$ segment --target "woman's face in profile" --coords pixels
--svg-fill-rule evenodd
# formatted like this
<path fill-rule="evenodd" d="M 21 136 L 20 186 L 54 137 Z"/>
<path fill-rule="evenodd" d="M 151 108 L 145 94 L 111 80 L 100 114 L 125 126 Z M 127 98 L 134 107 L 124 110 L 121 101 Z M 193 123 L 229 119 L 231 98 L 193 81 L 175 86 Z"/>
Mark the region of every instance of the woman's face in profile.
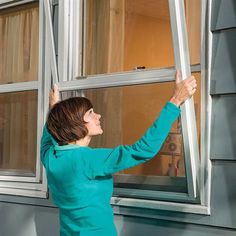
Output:
<path fill-rule="evenodd" d="M 93 107 L 86 112 L 84 116 L 84 120 L 86 123 L 85 125 L 88 130 L 88 136 L 93 136 L 98 135 L 103 133 L 103 130 L 102 130 L 100 121 L 101 115 L 94 112 Z"/>

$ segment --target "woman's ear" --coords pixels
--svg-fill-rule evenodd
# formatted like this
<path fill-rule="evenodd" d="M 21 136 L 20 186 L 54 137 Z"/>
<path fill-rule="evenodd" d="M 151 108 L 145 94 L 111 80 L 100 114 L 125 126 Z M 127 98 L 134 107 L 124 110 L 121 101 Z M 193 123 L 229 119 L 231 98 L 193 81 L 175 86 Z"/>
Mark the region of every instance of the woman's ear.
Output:
<path fill-rule="evenodd" d="M 83 118 L 83 120 L 87 123 L 89 121 L 89 117 L 87 113 L 86 112 Z"/>

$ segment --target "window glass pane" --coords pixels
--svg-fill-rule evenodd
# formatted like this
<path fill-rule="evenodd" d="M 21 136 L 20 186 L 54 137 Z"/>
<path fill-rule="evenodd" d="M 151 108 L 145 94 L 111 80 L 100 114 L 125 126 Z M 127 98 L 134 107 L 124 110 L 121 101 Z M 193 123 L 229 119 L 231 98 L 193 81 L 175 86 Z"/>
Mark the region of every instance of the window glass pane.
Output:
<path fill-rule="evenodd" d="M 174 55 L 172 45 L 172 39 L 169 12 L 168 1 L 164 0 L 155 1 L 151 0 L 87 0 L 85 10 L 85 27 L 84 63 L 84 75 L 111 73 L 116 72 L 131 71 L 137 68 L 143 68 L 147 69 L 174 66 Z"/>
<path fill-rule="evenodd" d="M 90 99 L 94 106 L 94 110 L 102 115 L 101 121 L 104 132 L 103 135 L 94 137 L 91 142 L 91 147 L 114 147 L 121 144 L 126 144 L 130 145 L 139 139 L 153 122 L 165 104 L 170 98 L 172 94 L 174 86 L 174 82 L 163 83 L 131 86 L 111 88 L 95 89 L 86 90 L 76 95 L 80 96 L 82 94 Z M 157 190 L 181 192 L 187 192 L 186 176 L 185 171 L 184 149 L 180 118 L 174 124 L 169 135 L 159 153 L 151 160 L 145 163 L 123 171 L 115 175 L 115 186 L 125 188 L 133 188 L 151 190 Z M 198 126 L 198 132 L 200 128 L 200 90 L 195 97 L 195 104 Z M 198 82 L 198 87 L 200 87 L 199 74 L 196 74 Z M 75 96 L 76 93 L 72 93 L 68 96 Z"/>
<path fill-rule="evenodd" d="M 185 4 L 186 20 L 189 46 L 190 62 L 192 64 L 196 64 L 200 63 L 200 53 L 201 47 L 200 43 L 201 31 L 201 0 L 194 0 L 196 1 L 189 0 L 185 0 Z"/>
<path fill-rule="evenodd" d="M 29 4 L 23 6 L 0 11 L 0 62 L 0 84 L 8 84 L 17 82 L 21 82 L 37 80 L 38 68 L 38 49 L 39 27 L 39 11 L 38 4 Z"/>
<path fill-rule="evenodd" d="M 37 91 L 29 91 L 25 92 L 20 92 L 8 93 L 0 94 L 0 171 L 1 175 L 7 174 L 14 175 L 32 175 L 35 173 L 36 161 L 36 151 L 37 129 Z"/>

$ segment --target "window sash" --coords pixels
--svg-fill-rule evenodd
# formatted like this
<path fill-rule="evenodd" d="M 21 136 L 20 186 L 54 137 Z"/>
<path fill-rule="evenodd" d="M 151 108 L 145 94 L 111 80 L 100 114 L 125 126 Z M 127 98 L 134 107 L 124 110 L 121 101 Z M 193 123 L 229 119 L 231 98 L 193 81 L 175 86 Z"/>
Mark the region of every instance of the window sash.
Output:
<path fill-rule="evenodd" d="M 39 83 L 38 81 L 34 81 L 32 82 L 28 82 L 16 83 L 4 85 L 0 85 L 0 93 L 22 92 L 24 91 L 37 90 L 38 92 L 38 117 L 40 117 L 41 111 L 39 111 L 39 107 L 41 103 L 40 98 L 42 97 L 41 92 L 39 88 Z M 29 177 L 22 175 L 23 176 L 18 176 L 14 175 L 14 170 L 12 175 L 3 175 L 4 171 L 6 170 L 0 171 L 0 181 L 7 181 L 26 182 L 39 182 L 41 177 L 40 170 L 40 163 L 39 150 L 38 145 L 39 147 L 39 141 L 37 137 L 37 148 L 36 152 L 37 154 L 36 165 L 35 176 L 33 177 Z M 42 126 L 40 119 L 37 122 L 37 127 L 38 131 L 39 131 L 39 127 Z M 11 186 L 10 182 L 8 186 Z M 39 132 L 37 132 L 37 136 L 38 134 Z"/>
<path fill-rule="evenodd" d="M 169 82 L 174 80 L 175 68 L 167 68 L 169 69 L 151 70 L 150 71 L 117 73 L 108 75 L 99 75 L 89 76 L 85 79 L 80 79 L 71 81 L 63 82 L 58 82 L 59 92 L 88 89 L 101 88 L 107 88 L 121 86 L 135 85 L 155 83 Z M 140 198 L 155 199 L 176 200 L 190 202 L 199 202 L 199 199 L 191 195 L 188 190 L 187 193 L 175 192 L 159 191 L 136 189 L 131 189 L 119 188 L 115 187 L 114 193 L 115 195 L 119 194 L 123 196 L 135 197 Z M 200 66 L 196 65 L 192 67 L 192 72 L 199 72 Z M 192 180 L 186 176 L 187 187 L 192 184 Z M 188 166 L 186 164 L 186 169 L 189 168 L 189 163 Z M 186 144 L 188 149 L 188 143 Z M 186 125 L 185 123 L 181 125 Z M 182 120 L 182 114 L 181 117 Z"/>
<path fill-rule="evenodd" d="M 188 189 L 190 197 L 196 198 L 199 193 L 199 163 L 200 160 L 199 155 L 199 148 L 197 138 L 196 118 L 195 114 L 193 97 L 187 100 L 181 107 L 181 118 L 183 133 L 184 149 L 185 155 L 186 173 L 187 177 Z M 174 46 L 174 50 L 176 69 L 181 68 L 182 78 L 184 79 L 191 74 L 190 68 L 190 64 L 188 44 L 187 35 L 185 15 L 184 8 L 184 2 L 177 0 L 169 0 L 169 5 L 171 21 L 172 35 L 173 42 Z"/>

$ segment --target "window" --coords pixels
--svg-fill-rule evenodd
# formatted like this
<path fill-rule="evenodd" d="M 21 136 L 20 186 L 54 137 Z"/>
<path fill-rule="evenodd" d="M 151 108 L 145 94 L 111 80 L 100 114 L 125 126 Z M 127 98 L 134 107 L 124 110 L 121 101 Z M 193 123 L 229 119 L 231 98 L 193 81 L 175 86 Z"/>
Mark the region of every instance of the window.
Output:
<path fill-rule="evenodd" d="M 1 59 L 0 68 L 0 142 L 0 193 L 31 196 L 46 197 L 46 187 L 41 168 L 39 154 L 39 139 L 42 128 L 43 120 L 39 118 L 43 114 L 41 110 L 42 102 L 42 80 L 38 77 L 39 35 L 39 7 L 38 3 L 30 3 L 9 8 L 6 2 L 4 8 L 0 10 L 0 28 L 1 32 L 0 39 L 0 55 Z"/>
<path fill-rule="evenodd" d="M 67 64 L 66 74 L 68 79 L 66 81 L 59 65 L 59 87 L 64 97 L 79 95 L 90 97 L 95 107 L 103 116 L 105 135 L 92 141 L 94 146 L 113 146 L 123 143 L 131 143 L 136 140 L 151 123 L 170 95 L 173 88 L 174 72 L 174 66 L 182 69 L 183 77 L 190 73 L 187 42 L 187 35 L 190 42 L 190 58 L 192 63 L 200 63 L 199 45 L 200 41 L 200 28 L 192 32 L 191 28 L 195 25 L 199 26 L 200 17 L 197 13 L 191 19 L 192 7 L 187 0 L 185 10 L 182 3 L 170 2 L 170 7 L 167 1 L 145 1 L 139 0 L 134 2 L 129 0 L 119 1 L 114 0 L 104 1 L 96 1 L 90 0 L 77 3 L 71 11 L 67 9 L 61 15 L 66 15 L 69 11 L 71 15 L 70 21 L 66 16 L 63 20 L 60 15 L 64 8 L 63 4 L 58 3 L 59 21 L 67 22 L 62 33 L 58 32 L 58 44 L 68 38 L 72 37 L 67 46 L 64 50 L 58 49 L 58 58 L 68 56 L 68 62 L 76 55 L 80 55 L 79 65 L 69 70 L 71 62 Z M 159 154 L 159 158 L 155 158 L 150 162 L 115 175 L 115 195 L 118 199 L 125 198 L 193 202 L 200 203 L 198 179 L 199 157 L 200 121 L 201 98 L 199 90 L 195 100 L 187 102 L 183 107 L 181 119 L 174 125 L 169 137 L 178 148 L 174 153 L 168 147 L 168 139 Z M 133 112 L 141 117 L 140 121 L 134 120 L 128 116 L 132 107 Z M 192 66 L 192 71 L 196 73 L 200 85 L 200 66 Z M 184 10 L 187 14 L 187 27 L 188 35 L 184 28 Z M 75 10 L 80 13 L 80 21 L 74 20 Z M 74 40 L 79 32 L 81 37 L 77 37 L 79 47 L 74 47 Z M 74 70 L 80 68 L 74 76 L 69 72 Z M 130 123 L 129 132 L 125 132 L 127 123 Z M 195 125 L 195 115 L 194 106 L 197 114 L 197 125 Z M 72 26 L 75 30 L 72 36 L 70 30 Z M 194 6 L 200 8 L 200 1 Z M 199 40 L 195 40 L 197 34 L 199 36 Z M 70 48 L 76 49 L 72 53 Z M 112 108 L 116 107 L 115 114 Z M 145 112 L 150 116 L 144 116 Z M 135 110 L 138 105 L 140 109 Z"/>

